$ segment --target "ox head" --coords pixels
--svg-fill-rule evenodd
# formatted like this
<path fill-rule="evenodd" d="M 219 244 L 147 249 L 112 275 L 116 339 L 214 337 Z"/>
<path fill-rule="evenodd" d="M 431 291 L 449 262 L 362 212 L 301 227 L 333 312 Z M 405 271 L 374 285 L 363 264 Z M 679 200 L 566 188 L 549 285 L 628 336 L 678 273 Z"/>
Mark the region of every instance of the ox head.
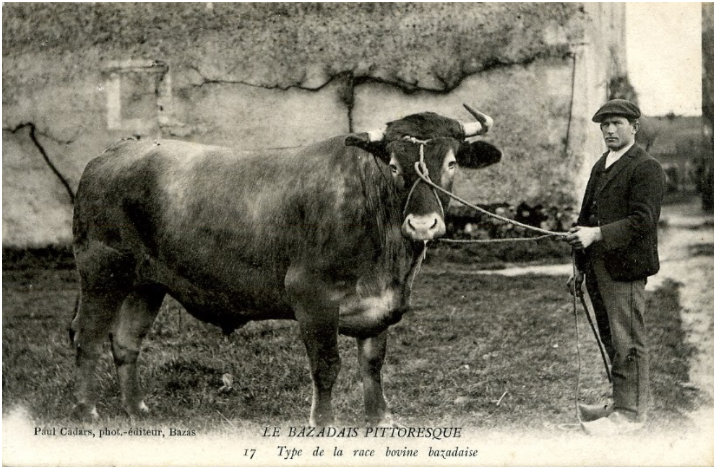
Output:
<path fill-rule="evenodd" d="M 487 133 L 494 121 L 490 117 L 464 104 L 477 121 L 465 123 L 429 112 L 412 115 L 386 125 L 386 129 L 353 135 L 345 140 L 346 145 L 358 147 L 374 155 L 388 166 L 393 181 L 399 195 L 404 203 L 404 219 L 401 230 L 405 237 L 415 241 L 426 241 L 438 238 L 446 232 L 444 209 L 448 206 L 450 198 L 443 193 L 437 193 L 431 186 L 420 179 L 417 168 L 426 174 L 432 182 L 450 192 L 459 166 L 477 169 L 496 163 L 501 160 L 501 152 L 491 144 L 481 141 L 468 142 L 467 138 Z M 421 160 L 423 164 L 416 165 Z"/>

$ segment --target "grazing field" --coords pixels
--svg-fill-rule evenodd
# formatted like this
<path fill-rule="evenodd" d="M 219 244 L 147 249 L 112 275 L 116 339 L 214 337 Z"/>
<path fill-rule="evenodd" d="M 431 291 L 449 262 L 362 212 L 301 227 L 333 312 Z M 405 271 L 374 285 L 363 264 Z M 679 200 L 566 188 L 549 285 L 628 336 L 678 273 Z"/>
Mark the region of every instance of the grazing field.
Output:
<path fill-rule="evenodd" d="M 386 395 L 398 421 L 407 426 L 460 426 L 484 429 L 553 429 L 576 420 L 574 403 L 577 371 L 576 334 L 572 301 L 565 289 L 565 278 L 541 276 L 508 277 L 467 274 L 476 267 L 448 263 L 435 257 L 429 261 L 415 283 L 414 310 L 391 330 L 389 351 L 384 371 Z M 300 425 L 307 423 L 311 394 L 307 360 L 296 322 L 253 322 L 225 338 L 219 329 L 195 320 L 168 297 L 146 341 L 140 360 L 140 373 L 152 414 L 148 426 L 173 426 L 205 432 L 274 424 Z M 3 271 L 2 318 L 3 416 L 20 407 L 38 423 L 71 423 L 74 352 L 70 346 L 67 329 L 74 308 L 78 285 L 73 269 Z M 690 348 L 685 344 L 680 324 L 677 285 L 669 282 L 650 295 L 648 315 L 654 356 L 652 360 L 653 411 L 648 430 L 678 429 L 691 423 L 686 415 L 699 401 L 687 383 Z M 363 426 L 363 404 L 353 339 L 339 338 L 343 367 L 333 393 L 339 426 Z M 592 402 L 601 400 L 609 388 L 597 348 L 579 304 L 578 326 L 581 367 L 579 399 Z M 100 426 L 123 421 L 115 373 L 108 348 L 98 368 Z M 224 373 L 233 376 L 232 390 L 221 390 Z"/>

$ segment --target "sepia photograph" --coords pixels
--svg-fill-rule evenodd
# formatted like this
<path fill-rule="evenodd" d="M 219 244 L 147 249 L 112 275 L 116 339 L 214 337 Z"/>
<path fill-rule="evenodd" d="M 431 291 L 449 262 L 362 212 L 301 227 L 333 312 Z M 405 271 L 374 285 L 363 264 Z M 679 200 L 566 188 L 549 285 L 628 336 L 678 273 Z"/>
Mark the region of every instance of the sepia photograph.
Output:
<path fill-rule="evenodd" d="M 564 2 L 274 2 L 2 3 L 2 466 L 62 467 L 517 467 L 714 466 L 714 3 Z"/>

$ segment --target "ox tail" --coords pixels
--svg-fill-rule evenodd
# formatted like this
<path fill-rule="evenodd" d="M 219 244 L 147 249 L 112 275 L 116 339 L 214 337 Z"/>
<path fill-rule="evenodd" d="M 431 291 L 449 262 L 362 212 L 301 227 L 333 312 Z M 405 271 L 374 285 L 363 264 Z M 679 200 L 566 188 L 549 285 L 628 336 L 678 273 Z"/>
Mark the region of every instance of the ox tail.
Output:
<path fill-rule="evenodd" d="M 75 330 L 73 327 L 73 322 L 77 319 L 78 315 L 80 299 L 80 293 L 76 296 L 74 308 L 73 316 L 68 326 L 68 330 L 69 336 L 70 346 L 74 348 L 74 342 Z"/>

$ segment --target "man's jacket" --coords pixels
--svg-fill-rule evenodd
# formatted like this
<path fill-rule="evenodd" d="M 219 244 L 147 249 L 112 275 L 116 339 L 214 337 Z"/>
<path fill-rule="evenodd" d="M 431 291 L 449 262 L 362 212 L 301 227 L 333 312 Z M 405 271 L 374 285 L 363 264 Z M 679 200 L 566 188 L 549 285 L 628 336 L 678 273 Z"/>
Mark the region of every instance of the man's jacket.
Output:
<path fill-rule="evenodd" d="M 661 207 L 666 185 L 665 175 L 660 163 L 635 143 L 609 170 L 604 170 L 608 152 L 603 155 L 593 167 L 581 208 L 577 226 L 600 226 L 603 240 L 595 243 L 584 251 L 577 252 L 577 263 L 580 271 L 585 271 L 589 258 L 602 258 L 611 277 L 619 281 L 630 281 L 642 279 L 657 273 L 659 269 L 659 260 L 657 246 L 657 230 Z"/>

